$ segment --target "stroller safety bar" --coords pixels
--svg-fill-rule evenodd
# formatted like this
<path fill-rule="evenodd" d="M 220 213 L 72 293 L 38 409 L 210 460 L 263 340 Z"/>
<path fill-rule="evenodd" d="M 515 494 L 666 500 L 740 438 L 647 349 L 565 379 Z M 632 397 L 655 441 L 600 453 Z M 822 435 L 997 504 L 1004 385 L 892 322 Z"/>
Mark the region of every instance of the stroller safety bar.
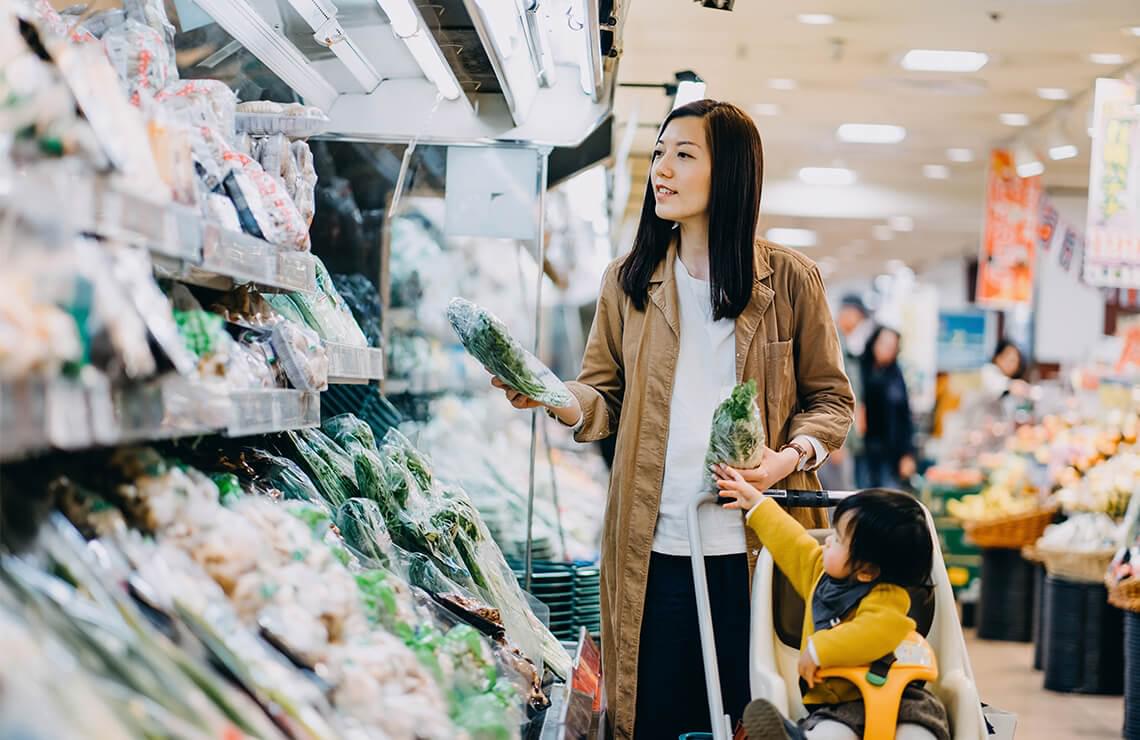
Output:
<path fill-rule="evenodd" d="M 724 712 L 708 586 L 703 557 L 703 545 L 699 522 L 699 510 L 706 505 L 718 505 L 726 501 L 714 493 L 707 493 L 694 498 L 687 512 L 687 524 L 704 669 L 712 730 L 713 740 L 732 740 L 731 720 Z M 815 491 L 774 489 L 765 492 L 766 496 L 776 500 L 781 506 L 827 508 L 835 506 L 842 500 L 857 493 L 856 491 Z"/>

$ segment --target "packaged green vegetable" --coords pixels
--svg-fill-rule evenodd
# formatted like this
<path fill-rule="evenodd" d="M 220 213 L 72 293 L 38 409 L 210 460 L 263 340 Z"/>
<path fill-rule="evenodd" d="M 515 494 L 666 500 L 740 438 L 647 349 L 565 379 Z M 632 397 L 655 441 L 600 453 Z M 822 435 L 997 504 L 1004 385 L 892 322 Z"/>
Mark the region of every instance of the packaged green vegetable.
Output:
<path fill-rule="evenodd" d="M 749 469 L 757 467 L 762 461 L 766 438 L 763 422 L 757 403 L 757 387 L 755 381 L 751 379 L 745 383 L 736 386 L 729 397 L 718 406 L 713 414 L 708 451 L 705 460 L 705 483 L 708 491 L 716 491 L 715 478 L 709 469 L 712 465 L 725 464 L 738 469 Z"/>
<path fill-rule="evenodd" d="M 565 385 L 551 370 L 525 349 L 511 336 L 504 323 L 488 311 L 471 302 L 461 298 L 453 298 L 448 307 L 448 319 L 467 351 L 509 387 L 529 398 L 552 407 L 568 407 L 571 403 L 572 397 Z"/>

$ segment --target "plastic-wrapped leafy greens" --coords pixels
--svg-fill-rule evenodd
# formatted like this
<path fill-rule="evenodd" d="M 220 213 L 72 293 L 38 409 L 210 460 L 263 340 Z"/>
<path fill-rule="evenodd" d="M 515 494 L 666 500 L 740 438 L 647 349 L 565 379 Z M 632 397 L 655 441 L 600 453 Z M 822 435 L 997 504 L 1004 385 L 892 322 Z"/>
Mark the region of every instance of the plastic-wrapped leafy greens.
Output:
<path fill-rule="evenodd" d="M 335 508 L 358 494 L 352 459 L 345 452 L 318 430 L 305 429 L 298 431 L 289 431 L 287 436 L 330 506 Z"/>
<path fill-rule="evenodd" d="M 716 482 L 708 466 L 716 464 L 724 464 L 741 469 L 755 468 L 761 463 L 766 440 L 763 423 L 757 403 L 757 387 L 755 381 L 750 379 L 734 388 L 730 396 L 717 407 L 713 414 L 708 451 L 705 460 L 705 482 L 708 490 L 716 491 Z"/>
<path fill-rule="evenodd" d="M 533 400 L 555 407 L 565 407 L 570 405 L 572 398 L 567 388 L 550 369 L 525 349 L 511 336 L 504 323 L 488 311 L 471 302 L 461 298 L 453 298 L 448 307 L 448 319 L 467 351 L 509 387 Z"/>

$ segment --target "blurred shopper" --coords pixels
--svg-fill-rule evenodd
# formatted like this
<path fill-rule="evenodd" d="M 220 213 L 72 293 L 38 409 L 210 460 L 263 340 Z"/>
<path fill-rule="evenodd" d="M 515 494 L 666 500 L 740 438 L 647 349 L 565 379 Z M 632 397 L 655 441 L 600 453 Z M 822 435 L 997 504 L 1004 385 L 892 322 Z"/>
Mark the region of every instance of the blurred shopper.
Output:
<path fill-rule="evenodd" d="M 818 471 L 823 488 L 837 490 L 849 490 L 856 486 L 866 487 L 865 466 L 863 462 L 863 434 L 866 422 L 863 406 L 863 390 L 861 360 L 868 339 L 876 327 L 865 304 L 857 294 L 844 295 L 836 320 L 843 354 L 844 367 L 856 398 L 855 421 L 842 448 L 833 452 L 826 464 Z"/>
<path fill-rule="evenodd" d="M 913 423 L 905 379 L 899 364 L 900 334 L 889 327 L 878 327 L 868 341 L 862 362 L 862 376 L 866 425 L 864 443 L 867 481 L 865 487 L 901 488 L 916 472 Z"/>
<path fill-rule="evenodd" d="M 990 400 L 999 400 L 1007 396 L 1018 398 L 1028 397 L 1031 387 L 1025 380 L 1028 370 L 1028 364 L 1024 355 L 1014 342 L 1003 337 L 997 344 L 992 359 L 981 369 L 983 391 Z"/>

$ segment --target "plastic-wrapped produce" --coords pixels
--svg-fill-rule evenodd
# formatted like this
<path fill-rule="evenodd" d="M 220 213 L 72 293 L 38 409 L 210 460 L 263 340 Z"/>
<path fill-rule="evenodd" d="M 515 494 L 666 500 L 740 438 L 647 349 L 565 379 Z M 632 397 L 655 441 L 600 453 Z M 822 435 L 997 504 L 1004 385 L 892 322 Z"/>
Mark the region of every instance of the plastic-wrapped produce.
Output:
<path fill-rule="evenodd" d="M 755 381 L 751 379 L 745 383 L 737 385 L 729 396 L 714 411 L 710 434 L 709 446 L 705 461 L 705 483 L 710 492 L 716 489 L 715 479 L 707 467 L 717 464 L 723 464 L 742 469 L 756 468 L 761 462 L 765 446 L 765 433 L 757 402 L 757 387 Z"/>
<path fill-rule="evenodd" d="M 379 294 L 374 284 L 365 276 L 361 274 L 344 275 L 334 274 L 332 278 L 334 286 L 343 299 L 353 315 L 371 347 L 383 347 L 383 336 L 382 311 Z"/>
<path fill-rule="evenodd" d="M 103 45 L 130 98 L 132 104 L 140 105 L 140 95 L 155 96 L 177 77 L 177 70 L 171 67 L 173 60 L 162 33 L 149 26 L 132 19 L 127 19 L 124 23 L 107 31 L 102 38 Z"/>
<path fill-rule="evenodd" d="M 305 293 L 292 293 L 290 297 L 309 326 L 315 329 L 327 341 L 358 347 L 368 346 L 368 342 L 348 307 L 338 292 L 329 273 L 320 259 L 314 257 L 316 273 L 317 292 L 311 294 Z"/>
<path fill-rule="evenodd" d="M 271 341 L 286 375 L 295 389 L 311 391 L 322 391 L 328 388 L 329 358 L 315 331 L 301 325 L 286 320 L 274 324 L 271 330 Z"/>
<path fill-rule="evenodd" d="M 315 192 L 317 181 L 317 175 L 313 155 L 307 142 L 301 141 L 296 141 L 291 144 L 291 148 L 297 181 L 294 196 L 297 206 L 306 222 L 311 226 L 315 213 Z"/>
<path fill-rule="evenodd" d="M 467 351 L 508 386 L 529 398 L 554 407 L 565 407 L 570 405 L 572 398 L 562 381 L 540 361 L 522 347 L 510 334 L 506 326 L 490 312 L 463 298 L 454 298 L 448 306 L 448 319 Z"/>

